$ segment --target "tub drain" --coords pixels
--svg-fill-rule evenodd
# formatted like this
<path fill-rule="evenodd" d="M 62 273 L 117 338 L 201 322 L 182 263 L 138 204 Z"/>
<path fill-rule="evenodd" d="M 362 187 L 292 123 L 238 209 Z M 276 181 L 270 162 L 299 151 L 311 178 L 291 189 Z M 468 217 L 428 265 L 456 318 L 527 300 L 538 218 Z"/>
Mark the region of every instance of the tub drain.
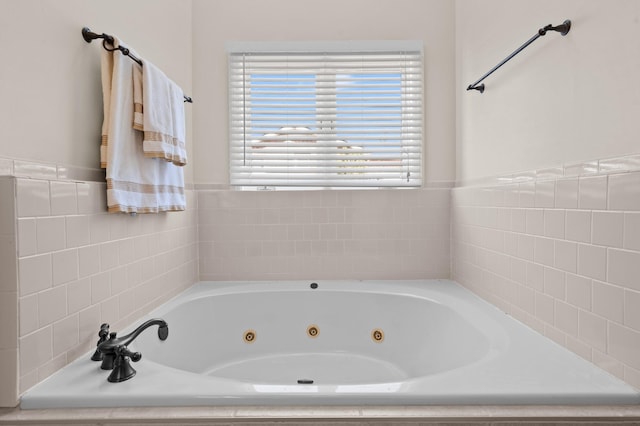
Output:
<path fill-rule="evenodd" d="M 319 334 L 319 329 L 317 325 L 310 325 L 307 329 L 307 333 L 309 337 L 314 338 L 316 338 Z"/>
<path fill-rule="evenodd" d="M 381 343 L 384 339 L 384 332 L 380 329 L 374 329 L 371 334 L 371 337 L 375 343 Z"/>
<path fill-rule="evenodd" d="M 253 330 L 248 330 L 244 332 L 243 336 L 243 340 L 247 343 L 252 343 L 255 341 L 256 337 L 256 332 Z"/>

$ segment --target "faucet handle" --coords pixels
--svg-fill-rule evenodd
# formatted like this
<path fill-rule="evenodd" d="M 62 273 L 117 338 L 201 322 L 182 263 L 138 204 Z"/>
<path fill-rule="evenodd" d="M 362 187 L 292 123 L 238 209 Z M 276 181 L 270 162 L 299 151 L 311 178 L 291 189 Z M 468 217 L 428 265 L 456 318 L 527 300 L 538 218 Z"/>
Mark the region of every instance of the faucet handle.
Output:
<path fill-rule="evenodd" d="M 99 338 L 103 341 L 105 340 L 109 333 L 110 325 L 107 323 L 103 323 L 100 328 L 99 332 L 98 333 Z"/>
<path fill-rule="evenodd" d="M 100 328 L 98 335 L 99 339 L 96 345 L 97 346 L 106 341 L 109 334 L 109 327 L 110 327 L 108 323 L 103 323 Z M 96 349 L 90 360 L 97 361 L 102 361 L 103 359 L 103 354 L 96 348 Z"/>
<path fill-rule="evenodd" d="M 142 354 L 139 352 L 133 352 L 129 350 L 126 346 L 122 345 L 117 347 L 115 351 L 117 356 L 129 357 L 133 362 L 138 362 L 142 358 Z"/>

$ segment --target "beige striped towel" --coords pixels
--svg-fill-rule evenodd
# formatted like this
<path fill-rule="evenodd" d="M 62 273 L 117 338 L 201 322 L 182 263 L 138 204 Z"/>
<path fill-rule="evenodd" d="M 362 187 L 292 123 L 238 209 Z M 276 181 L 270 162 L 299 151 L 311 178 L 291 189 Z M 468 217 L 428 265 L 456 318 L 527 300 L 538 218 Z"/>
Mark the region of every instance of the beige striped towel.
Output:
<path fill-rule="evenodd" d="M 141 73 L 134 73 L 134 120 L 133 127 L 138 130 L 142 130 L 144 134 L 143 147 L 145 155 L 150 158 L 162 158 L 178 166 L 184 166 L 187 162 L 187 156 L 185 142 L 185 115 L 182 89 L 150 62 L 143 59 L 143 65 Z"/>

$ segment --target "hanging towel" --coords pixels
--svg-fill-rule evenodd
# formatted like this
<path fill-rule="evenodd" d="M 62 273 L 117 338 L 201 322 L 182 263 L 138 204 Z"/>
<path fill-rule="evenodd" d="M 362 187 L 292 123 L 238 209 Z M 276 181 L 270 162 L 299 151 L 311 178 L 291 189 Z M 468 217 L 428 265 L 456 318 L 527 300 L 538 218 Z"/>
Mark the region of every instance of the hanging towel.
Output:
<path fill-rule="evenodd" d="M 142 77 L 142 71 L 141 67 L 137 67 L 133 66 L 133 85 L 134 109 L 133 128 L 140 131 L 144 131 L 143 108 L 143 100 Z"/>
<path fill-rule="evenodd" d="M 186 209 L 183 169 L 170 162 L 145 157 L 142 147 L 142 133 L 133 129 L 132 122 L 134 115 L 133 82 L 133 73 L 135 68 L 140 66 L 117 50 L 113 52 L 104 50 L 102 54 L 101 66 L 103 90 L 104 118 L 102 131 L 101 164 L 106 170 L 108 212 L 149 213 L 164 211 L 180 211 Z M 114 36 L 114 47 L 120 46 L 120 41 Z M 134 51 L 130 52 L 139 57 Z"/>
<path fill-rule="evenodd" d="M 143 123 L 144 136 L 143 147 L 146 156 L 152 158 L 162 158 L 173 163 L 178 166 L 186 166 L 187 158 L 185 143 L 185 119 L 183 90 L 152 63 L 143 59 L 142 75 Z M 138 119 L 137 115 L 134 125 L 138 125 Z"/>

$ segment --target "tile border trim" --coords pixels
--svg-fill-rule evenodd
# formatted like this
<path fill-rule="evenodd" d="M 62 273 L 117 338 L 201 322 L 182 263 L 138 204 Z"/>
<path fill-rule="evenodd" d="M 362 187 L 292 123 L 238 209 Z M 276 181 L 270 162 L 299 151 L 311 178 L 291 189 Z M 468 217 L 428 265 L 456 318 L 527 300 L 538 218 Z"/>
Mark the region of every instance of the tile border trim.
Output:
<path fill-rule="evenodd" d="M 499 186 L 511 184 L 538 181 L 555 180 L 563 178 L 572 178 L 586 176 L 596 176 L 640 171 L 640 154 L 632 154 L 624 156 L 613 157 L 602 159 L 567 163 L 560 166 L 518 172 L 472 179 L 456 181 L 455 187 L 490 186 Z"/>

